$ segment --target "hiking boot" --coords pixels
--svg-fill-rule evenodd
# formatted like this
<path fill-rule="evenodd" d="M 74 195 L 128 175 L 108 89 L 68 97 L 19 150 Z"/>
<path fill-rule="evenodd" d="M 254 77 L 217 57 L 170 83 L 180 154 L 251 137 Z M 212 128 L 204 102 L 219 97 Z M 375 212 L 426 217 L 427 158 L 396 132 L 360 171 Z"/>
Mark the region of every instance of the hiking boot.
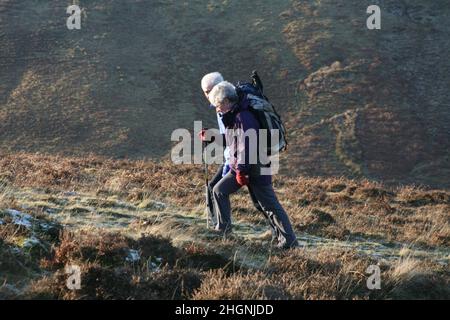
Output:
<path fill-rule="evenodd" d="M 280 242 L 275 246 L 279 249 L 285 250 L 294 249 L 300 247 L 299 243 L 296 239 L 295 241 L 290 244 L 289 244 L 286 242 Z"/>
<path fill-rule="evenodd" d="M 225 237 L 231 234 L 232 233 L 232 229 L 230 227 L 225 229 L 226 230 L 220 229 L 216 227 L 212 231 L 216 234 L 221 235 Z"/>
<path fill-rule="evenodd" d="M 222 230 L 218 229 L 210 230 L 210 231 L 214 238 L 219 238 L 225 240 L 233 240 L 233 241 L 238 239 L 235 234 L 232 233 L 232 229 L 230 228 L 226 229 L 228 230 Z"/>

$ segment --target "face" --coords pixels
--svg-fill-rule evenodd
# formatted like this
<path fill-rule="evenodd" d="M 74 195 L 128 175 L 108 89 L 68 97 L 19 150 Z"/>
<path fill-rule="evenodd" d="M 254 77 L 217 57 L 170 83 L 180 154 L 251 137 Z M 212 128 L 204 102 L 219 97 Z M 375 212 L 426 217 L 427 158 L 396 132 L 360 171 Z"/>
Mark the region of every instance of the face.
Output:
<path fill-rule="evenodd" d="M 207 89 L 209 90 L 203 91 L 206 98 L 207 99 L 209 100 L 209 94 L 211 91 L 211 89 Z"/>
<path fill-rule="evenodd" d="M 216 106 L 216 111 L 217 113 L 221 113 L 223 114 L 231 110 L 232 108 L 232 106 L 227 99 L 226 101 L 225 99 L 224 103 L 220 104 L 221 105 Z"/>

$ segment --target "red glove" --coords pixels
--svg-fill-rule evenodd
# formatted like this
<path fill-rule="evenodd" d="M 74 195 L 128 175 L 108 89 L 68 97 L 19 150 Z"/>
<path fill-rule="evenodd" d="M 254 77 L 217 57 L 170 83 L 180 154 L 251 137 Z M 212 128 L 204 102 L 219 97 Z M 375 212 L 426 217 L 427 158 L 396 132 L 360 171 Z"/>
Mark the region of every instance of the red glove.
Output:
<path fill-rule="evenodd" d="M 249 176 L 239 171 L 237 171 L 236 175 L 236 179 L 237 183 L 241 186 L 245 186 L 249 184 L 250 182 Z"/>
<path fill-rule="evenodd" d="M 207 142 L 206 137 L 206 131 L 208 130 L 207 128 L 203 128 L 198 134 L 199 138 L 202 142 Z"/>
<path fill-rule="evenodd" d="M 208 144 L 213 142 L 215 141 L 215 137 L 214 136 L 210 137 L 209 141 L 206 137 L 206 132 L 210 129 L 206 128 L 204 128 L 198 133 L 199 139 L 203 142 L 207 142 Z"/>

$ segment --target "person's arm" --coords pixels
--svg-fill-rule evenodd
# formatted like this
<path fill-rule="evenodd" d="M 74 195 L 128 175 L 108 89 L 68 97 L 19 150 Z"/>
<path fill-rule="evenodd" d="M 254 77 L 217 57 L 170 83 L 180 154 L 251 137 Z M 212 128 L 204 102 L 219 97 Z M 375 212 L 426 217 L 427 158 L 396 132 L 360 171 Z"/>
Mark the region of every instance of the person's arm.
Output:
<path fill-rule="evenodd" d="M 245 175 L 249 175 L 251 167 L 250 159 L 258 155 L 251 155 L 251 151 L 257 151 L 257 145 L 251 148 L 251 143 L 257 143 L 257 138 L 259 126 L 257 121 L 255 117 L 249 111 L 245 111 L 237 114 L 237 127 L 241 130 L 240 133 L 246 135 L 244 134 L 248 133 L 248 137 L 247 136 L 244 142 L 244 136 L 238 137 L 237 154 L 237 171 Z M 249 137 L 254 137 L 256 134 L 256 141 L 251 140 Z M 249 130 L 254 130 L 254 133 L 249 133 Z"/>
<path fill-rule="evenodd" d="M 222 138 L 218 141 L 216 143 L 221 146 L 226 147 L 226 129 L 223 123 L 221 115 L 218 112 L 217 115 L 217 119 L 220 135 L 221 133 Z"/>

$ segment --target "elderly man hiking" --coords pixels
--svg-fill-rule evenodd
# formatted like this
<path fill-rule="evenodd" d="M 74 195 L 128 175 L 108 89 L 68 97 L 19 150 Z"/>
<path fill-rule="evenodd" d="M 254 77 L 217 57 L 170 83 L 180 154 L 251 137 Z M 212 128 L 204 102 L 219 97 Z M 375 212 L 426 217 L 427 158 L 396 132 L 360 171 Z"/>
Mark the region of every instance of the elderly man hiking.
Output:
<path fill-rule="evenodd" d="M 212 193 L 214 187 L 230 170 L 228 162 L 229 160 L 229 149 L 225 147 L 224 152 L 224 164 L 220 166 L 215 174 L 209 182 L 208 181 L 207 187 L 206 198 L 208 219 L 211 224 L 207 224 L 215 227 L 217 223 L 213 200 Z M 218 72 L 213 72 L 204 76 L 201 82 L 201 86 L 206 98 L 208 99 L 208 95 L 216 85 L 224 81 L 223 76 Z M 222 121 L 220 113 L 217 113 L 217 120 L 220 134 L 223 136 L 223 142 L 225 139 L 225 128 Z M 205 128 L 200 134 L 200 139 L 205 143 L 207 143 L 205 132 L 206 130 Z M 209 106 L 213 109 L 214 109 L 214 106 Z"/>
<path fill-rule="evenodd" d="M 287 214 L 279 202 L 273 188 L 271 175 L 261 175 L 261 164 L 250 161 L 254 152 L 258 152 L 258 148 L 254 144 L 259 145 L 259 134 L 260 124 L 254 115 L 249 109 L 249 101 L 247 96 L 239 97 L 235 87 L 230 82 L 221 82 L 213 87 L 208 96 L 209 100 L 216 108 L 216 112 L 220 114 L 226 131 L 226 143 L 230 153 L 230 170 L 213 188 L 214 209 L 217 217 L 216 230 L 227 235 L 232 229 L 231 217 L 230 194 L 237 192 L 242 186 L 247 186 L 253 199 L 264 213 L 276 235 L 279 248 L 292 248 L 299 245 Z M 246 134 L 253 130 L 256 132 L 257 142 L 246 138 Z"/>
<path fill-rule="evenodd" d="M 208 226 L 216 227 L 218 221 L 213 197 L 213 189 L 216 185 L 230 170 L 229 162 L 230 158 L 229 148 L 227 145 L 224 150 L 224 164 L 220 166 L 214 176 L 207 183 L 206 197 Z M 205 96 L 209 101 L 209 95 L 210 93 L 216 85 L 224 81 L 223 76 L 218 72 L 213 72 L 204 76 L 201 81 L 201 86 Z M 222 113 L 217 111 L 217 120 L 220 134 L 222 135 L 222 141 L 218 143 L 226 144 L 225 139 L 226 130 L 222 120 Z M 266 213 L 260 205 L 252 191 L 249 190 L 250 195 L 255 208 L 264 214 L 269 222 L 270 220 Z M 200 138 L 204 143 L 208 143 L 206 136 L 206 128 L 199 134 Z M 273 241 L 276 237 L 276 230 L 270 223 Z M 215 109 L 214 105 L 210 105 L 210 108 Z"/>

